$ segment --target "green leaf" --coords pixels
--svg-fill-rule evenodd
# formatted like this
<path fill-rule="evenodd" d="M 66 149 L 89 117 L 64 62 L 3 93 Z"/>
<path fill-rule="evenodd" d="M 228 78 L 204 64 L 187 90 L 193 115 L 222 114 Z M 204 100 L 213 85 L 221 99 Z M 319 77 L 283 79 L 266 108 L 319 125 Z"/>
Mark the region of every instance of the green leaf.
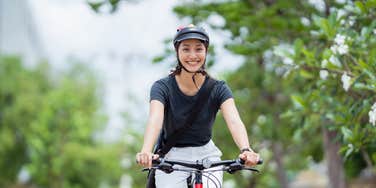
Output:
<path fill-rule="evenodd" d="M 91 8 L 93 10 L 98 13 L 99 12 L 99 8 L 105 3 L 102 2 L 88 2 L 88 4 Z"/>
<path fill-rule="evenodd" d="M 362 83 L 355 83 L 353 86 L 354 89 L 359 90 L 368 90 L 373 91 L 375 90 L 375 86 L 374 88 L 373 86 Z"/>
<path fill-rule="evenodd" d="M 348 141 L 349 140 L 353 137 L 353 132 L 349 129 L 343 126 L 341 127 L 341 131 L 344 137 L 344 139 Z"/>
<path fill-rule="evenodd" d="M 352 147 L 347 147 L 348 149 L 346 151 L 344 158 L 346 159 L 351 155 L 354 150 L 354 148 Z"/>
<path fill-rule="evenodd" d="M 376 0 L 369 0 L 365 2 L 365 7 L 369 10 L 375 9 L 376 7 Z"/>
<path fill-rule="evenodd" d="M 295 131 L 293 135 L 293 140 L 297 142 L 300 142 L 302 137 L 302 129 L 299 129 Z"/>
<path fill-rule="evenodd" d="M 165 56 L 163 55 L 159 56 L 157 56 L 152 59 L 152 63 L 158 63 L 162 62 L 165 58 Z"/>
<path fill-rule="evenodd" d="M 376 78 L 374 74 L 372 73 L 367 69 L 363 70 L 364 72 L 365 73 L 375 82 L 376 80 Z"/>
<path fill-rule="evenodd" d="M 331 32 L 328 21 L 327 19 L 321 18 L 320 23 L 320 27 L 324 32 L 324 33 L 328 38 L 332 38 L 330 34 Z"/>
<path fill-rule="evenodd" d="M 373 162 L 374 161 L 376 161 L 376 153 L 375 151 L 372 155 Z"/>
<path fill-rule="evenodd" d="M 296 55 L 298 56 L 300 53 L 304 46 L 304 45 L 303 41 L 299 38 L 298 40 L 297 38 L 294 42 L 294 50 Z"/>
<path fill-rule="evenodd" d="M 367 69 L 369 68 L 369 65 L 366 63 L 361 59 L 360 60 L 359 58 L 358 63 L 362 68 Z"/>
<path fill-rule="evenodd" d="M 306 103 L 304 101 L 301 96 L 295 95 L 291 95 L 291 98 L 295 106 L 299 108 L 304 108 L 306 107 Z"/>
<path fill-rule="evenodd" d="M 302 70 L 299 71 L 300 74 L 303 78 L 310 79 L 314 78 L 315 76 L 310 72 L 302 69 Z"/>
<path fill-rule="evenodd" d="M 333 13 L 329 15 L 328 20 L 329 27 L 330 31 L 331 34 L 335 33 L 334 29 L 336 28 L 337 22 L 337 12 L 333 12 Z"/>
<path fill-rule="evenodd" d="M 117 6 L 117 4 L 121 1 L 119 0 L 109 0 L 110 4 L 113 6 Z"/>
<path fill-rule="evenodd" d="M 362 13 L 366 13 L 367 11 L 365 7 L 362 2 L 358 1 L 356 1 L 355 4 L 362 12 Z"/>

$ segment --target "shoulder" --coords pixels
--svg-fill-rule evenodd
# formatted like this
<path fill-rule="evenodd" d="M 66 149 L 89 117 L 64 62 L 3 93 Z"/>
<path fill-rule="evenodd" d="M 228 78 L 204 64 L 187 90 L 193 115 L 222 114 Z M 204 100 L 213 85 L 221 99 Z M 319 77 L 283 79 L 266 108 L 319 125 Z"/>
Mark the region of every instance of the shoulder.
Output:
<path fill-rule="evenodd" d="M 167 87 L 171 85 L 173 77 L 171 75 L 167 75 L 169 76 L 166 76 L 162 78 L 161 78 L 153 83 L 153 87 L 157 86 L 162 87 Z"/>
<path fill-rule="evenodd" d="M 230 88 L 224 80 L 216 80 L 215 78 L 215 84 L 213 89 L 212 96 L 218 101 L 218 105 L 222 104 L 223 102 L 229 98 L 231 98 L 233 97 L 232 92 Z"/>
<path fill-rule="evenodd" d="M 157 82 L 161 82 L 166 83 L 170 82 L 173 78 L 173 76 L 171 75 L 167 75 L 169 76 L 166 76 L 158 80 Z"/>
<path fill-rule="evenodd" d="M 230 89 L 226 82 L 223 80 L 219 80 L 214 78 L 210 78 L 214 81 L 214 90 L 217 90 Z"/>
<path fill-rule="evenodd" d="M 166 101 L 168 101 L 169 91 L 171 80 L 170 76 L 168 76 L 163 78 L 162 78 L 154 82 L 151 88 L 150 93 L 150 101 L 153 100 L 159 100 L 162 104 L 166 104 Z"/>

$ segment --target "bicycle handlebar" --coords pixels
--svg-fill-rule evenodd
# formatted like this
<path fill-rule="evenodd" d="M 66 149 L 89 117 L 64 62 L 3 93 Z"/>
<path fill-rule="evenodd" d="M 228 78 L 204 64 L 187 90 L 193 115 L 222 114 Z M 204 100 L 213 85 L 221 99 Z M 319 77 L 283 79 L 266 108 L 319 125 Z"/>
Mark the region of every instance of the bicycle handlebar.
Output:
<path fill-rule="evenodd" d="M 172 167 L 175 165 L 179 165 L 190 168 L 200 171 L 211 168 L 219 166 L 224 166 L 221 170 L 232 174 L 239 170 L 249 170 L 257 172 L 260 172 L 256 169 L 252 168 L 244 167 L 245 161 L 239 158 L 233 160 L 211 161 L 207 159 L 194 161 L 171 160 L 162 158 L 158 158 L 158 159 L 152 161 L 153 167 L 151 168 L 155 168 L 163 171 L 167 173 L 171 173 L 175 170 L 182 170 Z M 260 159 L 257 164 L 259 165 L 263 163 L 263 159 Z M 150 170 L 148 169 L 143 169 L 146 170 Z"/>

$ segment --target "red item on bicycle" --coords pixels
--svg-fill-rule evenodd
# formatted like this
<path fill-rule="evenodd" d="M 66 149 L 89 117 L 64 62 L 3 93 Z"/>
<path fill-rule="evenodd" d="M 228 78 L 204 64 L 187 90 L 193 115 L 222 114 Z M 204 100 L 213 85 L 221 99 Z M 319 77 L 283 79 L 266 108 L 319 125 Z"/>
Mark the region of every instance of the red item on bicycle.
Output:
<path fill-rule="evenodd" d="M 195 188 L 203 188 L 203 184 L 202 183 L 200 184 L 195 184 Z"/>

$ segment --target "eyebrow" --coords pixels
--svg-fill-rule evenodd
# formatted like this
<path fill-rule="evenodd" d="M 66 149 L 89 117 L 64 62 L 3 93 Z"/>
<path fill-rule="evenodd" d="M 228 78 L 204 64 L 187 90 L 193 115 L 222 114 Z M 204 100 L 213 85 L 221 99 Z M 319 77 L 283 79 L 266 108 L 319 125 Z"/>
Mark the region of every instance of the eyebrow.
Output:
<path fill-rule="evenodd" d="M 197 42 L 195 46 L 201 46 L 203 44 L 199 42 L 198 44 Z M 188 44 L 182 44 L 182 46 L 191 46 Z"/>

